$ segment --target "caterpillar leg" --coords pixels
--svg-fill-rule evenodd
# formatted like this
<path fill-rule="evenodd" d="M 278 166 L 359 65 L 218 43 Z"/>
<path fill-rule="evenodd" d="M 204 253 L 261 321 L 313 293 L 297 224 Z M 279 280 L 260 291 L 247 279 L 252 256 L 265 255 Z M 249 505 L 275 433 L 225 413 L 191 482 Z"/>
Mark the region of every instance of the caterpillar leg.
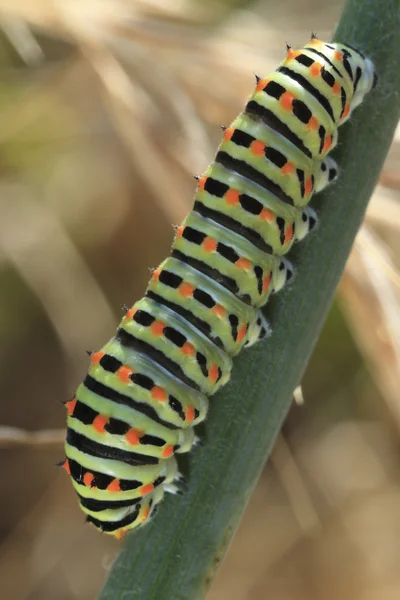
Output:
<path fill-rule="evenodd" d="M 327 156 L 321 161 L 317 161 L 314 168 L 313 172 L 314 178 L 314 190 L 316 194 L 321 191 L 330 184 L 334 182 L 337 178 L 339 170 L 337 164 L 331 157 Z"/>
<path fill-rule="evenodd" d="M 299 241 L 303 240 L 315 227 L 317 225 L 318 219 L 316 212 L 308 205 L 302 210 L 300 218 L 296 223 L 296 240 Z"/>
<path fill-rule="evenodd" d="M 331 157 L 327 156 L 321 161 L 317 161 L 314 169 L 315 191 L 316 193 L 321 191 L 326 187 L 335 181 L 338 175 L 338 168 L 336 162 Z M 315 227 L 318 221 L 316 213 L 308 204 L 303 210 L 300 218 L 296 223 L 296 240 L 299 241 L 303 240 Z"/>
<path fill-rule="evenodd" d="M 173 495 L 181 495 L 184 493 L 183 492 L 177 485 L 171 484 L 165 484 L 164 487 L 164 491 Z"/>
<path fill-rule="evenodd" d="M 282 257 L 279 264 L 278 268 L 273 271 L 272 278 L 272 288 L 274 293 L 279 292 L 284 286 L 288 282 L 292 279 L 293 275 L 293 267 L 291 263 L 286 258 Z"/>
<path fill-rule="evenodd" d="M 262 340 L 269 336 L 271 333 L 271 329 L 266 319 L 260 310 L 257 315 L 257 318 L 250 324 L 249 329 L 247 335 L 247 339 L 244 346 L 249 347 Z"/>

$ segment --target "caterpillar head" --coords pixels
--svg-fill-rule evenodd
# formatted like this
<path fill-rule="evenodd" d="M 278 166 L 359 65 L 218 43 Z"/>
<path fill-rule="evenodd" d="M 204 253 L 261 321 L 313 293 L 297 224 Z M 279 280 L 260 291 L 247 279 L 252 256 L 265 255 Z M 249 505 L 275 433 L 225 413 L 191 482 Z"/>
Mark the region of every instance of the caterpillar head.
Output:
<path fill-rule="evenodd" d="M 339 70 L 346 81 L 347 104 L 345 113 L 341 115 L 340 121 L 340 125 L 348 120 L 353 110 L 361 104 L 366 95 L 376 84 L 378 79 L 372 61 L 367 58 L 358 50 L 350 46 L 339 43 L 327 43 L 320 40 L 313 36 L 310 42 L 304 47 L 313 49 L 328 60 L 328 64 Z"/>
<path fill-rule="evenodd" d="M 345 59 L 350 67 L 352 74 L 353 90 L 354 88 L 353 96 L 350 103 L 350 109 L 346 117 L 342 119 L 342 123 L 349 119 L 353 110 L 361 104 L 368 92 L 376 86 L 378 78 L 372 61 L 364 56 L 361 52 L 356 49 L 349 46 L 340 46 L 337 48 L 342 51 L 345 56 Z"/>

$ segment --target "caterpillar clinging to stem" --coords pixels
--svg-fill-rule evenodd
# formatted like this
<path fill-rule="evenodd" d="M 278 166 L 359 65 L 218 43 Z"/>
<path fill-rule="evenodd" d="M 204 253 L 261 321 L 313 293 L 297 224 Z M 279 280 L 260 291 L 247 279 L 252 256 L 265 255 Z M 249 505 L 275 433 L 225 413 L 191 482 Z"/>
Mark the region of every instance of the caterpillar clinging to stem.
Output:
<path fill-rule="evenodd" d="M 279 290 L 291 276 L 292 268 L 285 257 L 295 241 L 303 239 L 316 223 L 316 214 L 308 205 L 312 196 L 336 178 L 338 166 L 328 154 L 337 144 L 338 130 L 377 82 L 373 65 L 360 51 L 339 43 L 325 43 L 313 37 L 305 47 L 296 51 L 289 47 L 284 62 L 267 78 L 257 78 L 256 87 L 241 114 L 226 128 L 215 158 L 198 182 L 193 209 L 177 230 L 170 255 L 153 273 L 144 297 L 126 311 L 115 336 L 100 351 L 92 353 L 89 372 L 73 399 L 67 402 L 68 424 L 64 468 L 69 473 L 88 521 L 103 532 L 119 537 L 151 519 L 165 492 L 177 493 L 180 476 L 175 454 L 189 451 L 196 442 L 194 427 L 206 418 L 209 398 L 229 380 L 234 355 L 268 334 L 268 326 L 260 309 L 266 304 L 271 293 Z"/>

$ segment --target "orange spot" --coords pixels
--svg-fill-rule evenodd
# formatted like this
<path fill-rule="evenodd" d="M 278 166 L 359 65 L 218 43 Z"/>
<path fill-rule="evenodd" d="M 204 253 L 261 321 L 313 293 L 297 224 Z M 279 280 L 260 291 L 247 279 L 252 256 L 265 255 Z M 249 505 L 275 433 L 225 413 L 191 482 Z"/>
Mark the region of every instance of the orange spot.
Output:
<path fill-rule="evenodd" d="M 157 282 L 161 273 L 162 269 L 158 268 L 154 270 L 152 277 L 155 282 Z"/>
<path fill-rule="evenodd" d="M 294 173 L 295 169 L 295 165 L 291 162 L 286 162 L 286 163 L 281 169 L 281 173 L 284 174 L 290 175 Z"/>
<path fill-rule="evenodd" d="M 342 119 L 346 118 L 348 116 L 350 109 L 350 104 L 348 104 L 346 105 L 341 118 Z"/>
<path fill-rule="evenodd" d="M 173 446 L 171 445 L 169 445 L 165 447 L 162 452 L 162 457 L 166 458 L 170 457 L 173 453 Z"/>
<path fill-rule="evenodd" d="M 65 459 L 64 463 L 62 464 L 62 468 L 66 471 L 68 475 L 71 475 L 70 468 L 69 464 L 68 459 Z"/>
<path fill-rule="evenodd" d="M 337 82 L 335 82 L 332 88 L 332 92 L 335 94 L 339 94 L 341 90 L 341 87 L 339 83 Z"/>
<path fill-rule="evenodd" d="M 218 375 L 219 374 L 217 365 L 214 363 L 213 363 L 210 368 L 208 372 L 208 376 L 211 382 L 214 383 L 217 381 Z"/>
<path fill-rule="evenodd" d="M 92 353 L 90 357 L 93 364 L 98 364 L 103 356 L 104 356 L 104 352 L 100 351 L 99 351 L 95 353 Z"/>
<path fill-rule="evenodd" d="M 206 176 L 199 177 L 198 184 L 200 191 L 204 191 L 205 187 L 205 185 L 207 178 Z"/>
<path fill-rule="evenodd" d="M 137 309 L 133 307 L 126 312 L 125 319 L 129 320 L 132 319 L 137 311 Z"/>
<path fill-rule="evenodd" d="M 285 236 L 284 243 L 287 243 L 292 239 L 293 235 L 293 225 L 290 225 L 287 229 L 285 233 Z"/>
<path fill-rule="evenodd" d="M 322 66 L 320 63 L 316 62 L 314 62 L 310 67 L 310 74 L 315 77 L 319 76 L 321 72 Z"/>
<path fill-rule="evenodd" d="M 128 530 L 126 529 L 121 529 L 114 533 L 114 537 L 118 540 L 121 540 L 126 534 Z"/>
<path fill-rule="evenodd" d="M 107 491 L 114 492 L 119 492 L 121 491 L 119 479 L 114 479 L 107 487 Z"/>
<path fill-rule="evenodd" d="M 194 406 L 188 405 L 185 412 L 185 418 L 186 422 L 191 422 L 194 420 L 195 416 Z"/>
<path fill-rule="evenodd" d="M 251 267 L 251 261 L 245 258 L 239 258 L 235 263 L 237 267 L 245 270 L 249 270 Z"/>
<path fill-rule="evenodd" d="M 250 150 L 252 154 L 256 156 L 260 156 L 264 155 L 265 149 L 265 145 L 262 141 L 258 140 L 254 140 L 250 145 Z"/>
<path fill-rule="evenodd" d="M 151 483 L 141 487 L 139 490 L 140 495 L 143 496 L 147 495 L 148 494 L 154 489 L 154 485 Z"/>
<path fill-rule="evenodd" d="M 225 194 L 225 199 L 228 204 L 233 205 L 238 204 L 239 202 L 239 198 L 240 194 L 239 191 L 233 189 L 229 189 Z"/>
<path fill-rule="evenodd" d="M 182 225 L 178 227 L 176 231 L 176 234 L 178 238 L 181 238 L 183 234 L 185 227 Z"/>
<path fill-rule="evenodd" d="M 307 127 L 311 130 L 317 130 L 319 126 L 319 125 L 318 121 L 316 117 L 312 116 L 307 124 Z"/>
<path fill-rule="evenodd" d="M 158 337 L 162 335 L 164 330 L 165 325 L 162 322 L 158 321 L 154 321 L 151 326 L 151 331 L 153 335 Z"/>
<path fill-rule="evenodd" d="M 134 372 L 130 368 L 126 366 L 123 366 L 118 369 L 117 373 L 118 377 L 121 381 L 125 383 L 129 383 L 130 381 L 130 375 Z"/>
<path fill-rule="evenodd" d="M 257 83 L 256 88 L 256 90 L 259 91 L 259 92 L 263 90 L 269 82 L 270 80 L 267 78 L 264 79 L 260 79 Z"/>
<path fill-rule="evenodd" d="M 133 428 L 131 428 L 125 435 L 125 439 L 127 440 L 130 445 L 138 445 L 140 442 L 140 437 L 142 436 L 142 432 L 137 430 Z"/>
<path fill-rule="evenodd" d="M 147 506 L 144 510 L 142 515 L 141 517 L 141 521 L 143 522 L 147 520 L 149 516 L 150 512 L 150 506 Z"/>
<path fill-rule="evenodd" d="M 152 398 L 153 398 L 158 401 L 162 402 L 166 401 L 167 397 L 166 391 L 162 388 L 158 386 L 156 386 L 152 388 L 151 393 Z"/>
<path fill-rule="evenodd" d="M 213 238 L 207 237 L 207 239 L 206 237 L 202 243 L 202 246 L 205 251 L 209 253 L 209 252 L 213 252 L 216 250 L 217 246 L 217 242 Z"/>
<path fill-rule="evenodd" d="M 195 289 L 192 285 L 186 282 L 184 282 L 179 286 L 178 291 L 181 296 L 185 298 L 192 296 L 193 293 Z"/>
<path fill-rule="evenodd" d="M 66 409 L 67 407 L 67 412 L 68 416 L 72 416 L 74 411 L 77 400 L 78 399 L 74 398 L 73 399 L 65 403 Z"/>
<path fill-rule="evenodd" d="M 108 422 L 108 418 L 105 416 L 101 415 L 97 415 L 94 420 L 92 424 L 93 428 L 99 433 L 104 433 L 105 431 L 105 427 Z"/>
<path fill-rule="evenodd" d="M 187 342 L 182 346 L 182 349 L 181 349 L 184 354 L 190 356 L 194 356 L 195 352 L 195 348 L 194 347 L 191 343 Z"/>
<path fill-rule="evenodd" d="M 225 138 L 223 138 L 225 142 L 229 141 L 231 139 L 234 132 L 234 128 L 230 127 L 229 127 L 225 130 L 224 137 Z"/>
<path fill-rule="evenodd" d="M 306 179 L 305 186 L 305 194 L 308 195 L 312 192 L 312 179 L 313 178 L 309 177 Z"/>
<path fill-rule="evenodd" d="M 294 59 L 301 54 L 301 51 L 291 49 L 290 47 L 287 52 L 286 60 L 292 60 Z"/>
<path fill-rule="evenodd" d="M 342 61 L 343 59 L 343 53 L 340 51 L 336 50 L 334 53 L 334 58 L 339 61 Z"/>
<path fill-rule="evenodd" d="M 264 278 L 263 283 L 263 293 L 264 293 L 268 290 L 270 283 L 271 279 L 271 275 L 270 273 Z"/>
<path fill-rule="evenodd" d="M 292 103 L 294 99 L 295 101 L 295 96 L 290 92 L 287 91 L 281 96 L 279 101 L 281 106 L 285 111 L 290 112 L 292 109 Z"/>
<path fill-rule="evenodd" d="M 327 152 L 330 148 L 332 143 L 332 138 L 331 136 L 327 136 L 327 139 L 326 137 L 325 142 L 323 148 L 323 152 Z"/>
<path fill-rule="evenodd" d="M 313 38 L 309 43 L 308 45 L 312 45 L 317 46 L 323 43 L 324 42 L 320 42 L 322 41 L 316 38 Z"/>
<path fill-rule="evenodd" d="M 92 473 L 88 472 L 84 474 L 83 481 L 83 482 L 85 486 L 90 487 L 92 487 L 92 484 L 94 480 L 94 476 Z"/>
<path fill-rule="evenodd" d="M 237 340 L 238 343 L 240 343 L 244 338 L 247 332 L 247 326 L 245 323 L 240 329 L 238 333 Z"/>
<path fill-rule="evenodd" d="M 218 316 L 223 318 L 226 314 L 226 310 L 224 306 L 217 304 L 212 308 L 212 312 Z"/>
<path fill-rule="evenodd" d="M 274 220 L 274 214 L 269 209 L 265 208 L 264 207 L 260 214 L 260 218 L 270 223 Z"/>
<path fill-rule="evenodd" d="M 294 52 L 291 48 L 288 48 L 287 53 L 286 60 L 289 60 L 293 58 L 293 56 L 292 56 Z"/>

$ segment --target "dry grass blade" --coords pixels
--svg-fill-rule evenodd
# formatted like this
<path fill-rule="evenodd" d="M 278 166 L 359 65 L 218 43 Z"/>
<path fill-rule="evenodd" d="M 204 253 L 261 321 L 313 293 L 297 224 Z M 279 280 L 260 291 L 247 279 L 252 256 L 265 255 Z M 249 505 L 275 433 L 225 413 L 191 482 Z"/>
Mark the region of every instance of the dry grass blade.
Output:
<path fill-rule="evenodd" d="M 163 206 L 168 212 L 168 218 L 174 222 L 179 221 L 187 211 L 187 204 L 175 190 L 176 180 L 168 165 L 161 155 L 156 152 L 156 146 L 151 140 L 148 119 L 148 110 L 151 100 L 144 89 L 134 85 L 118 61 L 107 51 L 103 47 L 85 44 L 84 49 L 85 53 L 98 75 L 107 93 L 105 100 L 110 110 L 110 114 L 121 138 L 124 142 L 142 176 L 158 200 L 162 199 Z"/>
<path fill-rule="evenodd" d="M 379 386 L 400 428 L 400 404 L 398 391 L 400 380 L 400 333 L 399 288 L 400 275 L 383 244 L 371 230 L 364 226 L 358 236 L 345 273 L 339 288 L 344 309 L 349 317 L 350 324 L 361 350 L 366 356 L 370 364 L 376 381 Z"/>
<path fill-rule="evenodd" d="M 40 46 L 28 25 L 25 21 L 20 18 L 3 14 L 1 17 L 1 26 L 5 34 L 18 52 L 27 65 L 35 67 L 44 61 L 44 54 Z"/>
<path fill-rule="evenodd" d="M 65 439 L 65 429 L 59 429 L 35 431 L 29 431 L 19 428 L 14 427 L 0 426 L 0 448 L 7 448 L 15 446 L 38 446 L 59 445 L 64 443 Z"/>
<path fill-rule="evenodd" d="M 15 4 L 2 1 L 0 8 L 8 19 L 10 14 L 14 20 L 19 17 L 34 25 L 39 25 L 62 37 L 66 36 L 77 44 L 99 77 L 104 93 L 105 102 L 116 130 L 128 151 L 133 164 L 169 221 L 177 222 L 187 213 L 188 207 L 183 190 L 190 192 L 187 179 L 182 179 L 182 168 L 191 174 L 201 173 L 211 156 L 211 150 L 204 126 L 197 113 L 197 107 L 206 106 L 208 120 L 216 121 L 232 106 L 232 96 L 243 97 L 242 91 L 236 87 L 240 75 L 247 74 L 239 80 L 246 83 L 250 64 L 254 70 L 267 68 L 260 46 L 242 42 L 236 20 L 227 23 L 222 31 L 204 34 L 204 29 L 200 26 L 202 11 L 196 11 L 194 2 L 187 0 L 168 6 L 155 0 L 134 0 L 130 1 L 92 0 L 51 3 L 43 0 L 34 8 L 21 1 Z M 249 12 L 239 15 L 250 20 L 254 31 L 262 30 L 265 37 L 266 25 Z M 226 78 L 226 86 L 210 86 L 210 77 L 215 69 Z M 1 137 L 10 137 L 10 123 L 20 121 L 5 116 L 5 129 Z M 121 57 L 128 63 L 129 73 L 124 66 Z"/>
<path fill-rule="evenodd" d="M 305 534 L 315 533 L 321 525 L 318 515 L 299 469 L 287 443 L 283 435 L 278 434 L 271 456 L 271 461 L 275 468 L 282 484 L 290 500 L 292 509 L 300 527 Z"/>
<path fill-rule="evenodd" d="M 74 563 L 78 558 L 89 572 L 97 571 L 99 577 L 103 576 L 101 562 L 104 551 L 100 553 L 94 548 L 90 550 L 90 531 L 82 526 L 82 522 L 77 515 L 76 507 L 73 507 L 73 519 L 70 510 L 57 501 L 61 494 L 65 494 L 66 490 L 61 475 L 50 485 L 41 491 L 34 503 L 25 506 L 25 512 L 8 537 L 2 540 L 0 548 L 0 577 L 5 590 L 12 590 L 12 594 L 7 597 L 19 600 L 29 600 L 36 591 L 41 589 L 43 582 L 58 574 L 59 582 L 64 585 L 64 596 L 70 599 L 83 597 L 74 592 L 77 575 L 80 571 L 79 566 L 73 567 Z M 74 577 L 70 582 L 71 588 L 66 590 L 64 568 L 68 572 L 68 566 Z M 20 565 L 21 558 L 27 568 L 27 576 L 21 577 Z M 53 598 L 59 597 L 59 587 L 54 590 Z M 53 540 L 62 540 L 62 543 L 55 544 Z"/>
<path fill-rule="evenodd" d="M 42 29 L 46 29 L 59 36 L 73 39 L 82 30 L 97 37 L 112 24 L 125 21 L 132 17 L 135 13 L 135 2 L 127 2 L 123 0 L 70 0 L 66 2 L 62 0 L 37 0 L 33 2 L 29 0 L 0 0 L 0 13 L 20 19 Z"/>
<path fill-rule="evenodd" d="M 34 291 L 42 303 L 66 353 L 72 366 L 78 368 L 81 363 L 82 348 L 98 334 L 100 322 L 105 329 L 112 329 L 115 324 L 115 319 L 103 294 L 92 274 L 79 254 L 65 230 L 55 216 L 29 198 L 29 192 L 21 184 L 3 184 L 1 189 L 0 208 L 2 218 L 0 222 L 0 249 L 17 268 L 21 276 Z M 80 317 L 81 313 L 88 315 L 84 322 Z M 76 329 L 76 323 L 81 323 L 80 328 Z M 91 309 L 96 306 L 95 314 Z"/>
<path fill-rule="evenodd" d="M 400 155 L 400 125 L 397 126 L 392 145 L 380 177 L 380 184 L 397 191 L 400 189 L 400 173 L 399 169 Z"/>
<path fill-rule="evenodd" d="M 156 104 L 153 119 L 160 123 L 175 124 L 179 135 L 169 127 L 166 133 L 169 139 L 164 148 L 189 172 L 196 172 L 204 167 L 213 152 L 202 121 L 199 116 L 185 88 L 178 75 L 171 69 L 165 69 L 165 64 L 157 60 L 157 56 L 150 54 L 147 49 L 138 44 L 126 43 L 120 39 L 112 44 L 114 51 L 133 69 L 136 76 Z"/>
<path fill-rule="evenodd" d="M 378 185 L 369 205 L 366 215 L 367 222 L 373 225 L 379 225 L 384 227 L 388 230 L 392 230 L 396 233 L 400 233 L 400 205 L 397 193 L 387 187 L 380 185 Z"/>

